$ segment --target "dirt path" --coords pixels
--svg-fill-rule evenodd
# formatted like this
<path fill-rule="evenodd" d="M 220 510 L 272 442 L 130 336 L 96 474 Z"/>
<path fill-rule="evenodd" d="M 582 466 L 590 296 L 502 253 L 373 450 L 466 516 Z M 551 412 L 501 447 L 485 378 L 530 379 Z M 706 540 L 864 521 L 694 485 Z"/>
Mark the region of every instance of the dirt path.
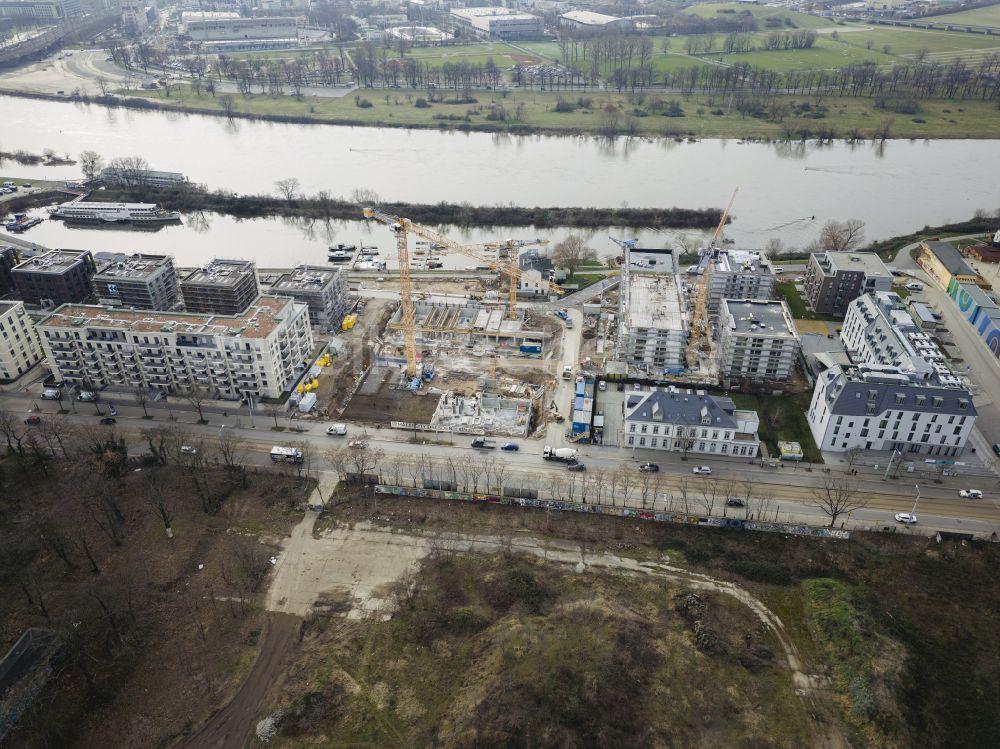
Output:
<path fill-rule="evenodd" d="M 263 639 L 261 651 L 248 676 L 238 692 L 228 704 L 212 716 L 208 721 L 186 744 L 186 749 L 241 749 L 254 731 L 259 718 L 258 712 L 267 697 L 278 689 L 282 681 L 299 632 L 301 618 L 285 613 L 269 613 Z"/>

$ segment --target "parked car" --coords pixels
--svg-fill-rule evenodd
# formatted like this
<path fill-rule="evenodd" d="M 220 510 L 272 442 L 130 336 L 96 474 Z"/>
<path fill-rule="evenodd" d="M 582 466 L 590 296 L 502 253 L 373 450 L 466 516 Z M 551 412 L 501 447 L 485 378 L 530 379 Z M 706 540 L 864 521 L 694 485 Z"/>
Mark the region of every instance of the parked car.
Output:
<path fill-rule="evenodd" d="M 693 474 L 706 475 L 712 475 L 712 469 L 708 466 L 695 466 L 692 470 Z"/>
<path fill-rule="evenodd" d="M 994 452 L 997 456 L 1000 456 L 1000 443 L 995 443 L 991 446 Z"/>
<path fill-rule="evenodd" d="M 358 449 L 363 449 L 367 447 L 367 443 L 363 440 L 353 440 L 348 443 L 348 447 Z"/>
<path fill-rule="evenodd" d="M 602 392 L 606 391 L 607 389 L 607 385 L 606 381 L 602 380 L 598 382 L 598 390 Z"/>
<path fill-rule="evenodd" d="M 736 498 L 731 498 L 726 500 L 726 506 L 730 507 L 739 508 L 743 508 L 747 506 L 744 500 Z"/>
<path fill-rule="evenodd" d="M 45 388 L 41 394 L 40 397 L 45 400 L 58 400 L 61 396 L 61 391 L 56 388 Z"/>
<path fill-rule="evenodd" d="M 510 442 L 506 442 L 501 445 L 500 449 L 504 451 L 519 451 L 519 445 L 515 443 Z"/>
<path fill-rule="evenodd" d="M 974 499 L 981 499 L 983 496 L 983 491 L 976 489 L 968 489 L 959 491 L 959 495 L 961 498 Z"/>
<path fill-rule="evenodd" d="M 100 424 L 105 425 L 115 425 L 117 422 L 114 417 L 105 417 L 100 419 Z"/>
<path fill-rule="evenodd" d="M 24 423 L 27 425 L 37 425 L 41 423 L 41 418 L 36 415 L 31 415 L 24 419 Z"/>
<path fill-rule="evenodd" d="M 85 390 L 81 390 L 77 396 L 77 400 L 85 402 L 91 402 L 96 401 L 98 396 L 95 392 Z"/>
<path fill-rule="evenodd" d="M 581 472 L 586 470 L 585 464 L 577 462 L 578 463 L 572 463 L 567 466 L 567 471 L 577 472 Z"/>
<path fill-rule="evenodd" d="M 917 524 L 917 517 L 915 514 L 907 513 L 897 513 L 894 517 L 896 522 L 909 525 L 910 524 Z"/>
<path fill-rule="evenodd" d="M 180 453 L 188 455 L 198 455 L 198 450 L 196 447 L 188 445 L 182 445 L 180 448 Z"/>
<path fill-rule="evenodd" d="M 648 462 L 640 465 L 638 470 L 642 473 L 652 473 L 659 472 L 660 469 L 658 465 L 650 462 Z"/>

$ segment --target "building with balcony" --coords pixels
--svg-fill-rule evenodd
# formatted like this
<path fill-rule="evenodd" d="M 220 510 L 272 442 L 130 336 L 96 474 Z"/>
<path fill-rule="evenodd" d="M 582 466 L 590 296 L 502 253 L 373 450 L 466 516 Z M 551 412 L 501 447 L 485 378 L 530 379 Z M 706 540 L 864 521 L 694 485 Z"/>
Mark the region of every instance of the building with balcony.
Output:
<path fill-rule="evenodd" d="M 772 298 L 776 281 L 770 265 L 765 263 L 760 253 L 731 250 L 721 250 L 709 260 L 709 291 L 708 306 L 711 311 L 718 311 L 723 299 L 756 299 L 767 300 Z"/>
<path fill-rule="evenodd" d="M 180 287 L 185 310 L 189 312 L 210 313 L 225 315 L 235 315 L 240 313 L 260 294 L 255 262 L 247 260 L 213 259 L 210 263 L 192 272 L 181 280 Z"/>
<path fill-rule="evenodd" d="M 29 370 L 42 359 L 42 351 L 31 319 L 27 313 L 23 302 L 0 301 L 0 381 L 8 381 L 16 379 Z"/>
<path fill-rule="evenodd" d="M 118 307 L 155 310 L 171 310 L 179 304 L 178 283 L 171 256 L 138 254 L 120 255 L 110 262 L 104 263 L 92 279 L 93 288 L 99 304 Z"/>
<path fill-rule="evenodd" d="M 626 249 L 619 289 L 619 329 L 617 357 L 629 366 L 654 374 L 673 373 L 683 371 L 685 364 L 688 324 L 686 305 L 676 273 L 673 252 L 668 249 Z"/>
<path fill-rule="evenodd" d="M 325 331 L 339 330 L 342 322 L 349 309 L 349 291 L 345 273 L 342 268 L 302 265 L 278 277 L 266 287 L 273 293 L 291 297 L 308 306 L 310 322 L 315 329 Z"/>
<path fill-rule="evenodd" d="M 110 387 L 121 388 L 138 387 L 177 392 L 198 388 L 230 400 L 278 397 L 291 389 L 309 363 L 313 344 L 306 306 L 287 297 L 265 295 L 259 297 L 241 313 L 229 316 L 174 312 L 148 312 L 82 305 L 63 305 L 42 319 L 37 325 L 44 354 L 56 379 L 96 388 Z"/>
<path fill-rule="evenodd" d="M 785 301 L 743 300 L 723 299 L 719 314 L 719 356 L 720 372 L 724 378 L 753 382 L 786 382 L 793 377 L 801 345 L 801 341 Z"/>
<path fill-rule="evenodd" d="M 872 252 L 856 252 L 847 251 L 815 253 L 811 255 L 804 277 L 805 300 L 811 309 L 818 314 L 844 315 L 849 304 L 861 294 L 873 291 L 890 291 L 892 284 L 892 275 L 876 254 Z"/>
<path fill-rule="evenodd" d="M 64 304 L 85 302 L 92 297 L 91 280 L 96 271 L 96 265 L 91 252 L 82 250 L 50 250 L 20 263 L 13 268 L 12 273 L 19 297 L 26 303 L 46 307 L 54 307 Z"/>
<path fill-rule="evenodd" d="M 731 399 L 708 395 L 701 391 L 681 390 L 672 387 L 644 394 L 638 393 L 630 394 L 623 403 L 624 446 L 675 452 L 756 457 L 759 447 L 759 419 L 756 412 L 737 409 Z"/>

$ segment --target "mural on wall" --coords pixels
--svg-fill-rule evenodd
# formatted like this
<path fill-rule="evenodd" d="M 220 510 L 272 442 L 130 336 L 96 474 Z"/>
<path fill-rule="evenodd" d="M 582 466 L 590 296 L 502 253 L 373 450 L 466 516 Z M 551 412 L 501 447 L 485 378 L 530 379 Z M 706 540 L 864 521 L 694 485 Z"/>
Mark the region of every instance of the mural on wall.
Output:
<path fill-rule="evenodd" d="M 989 307 L 984 307 L 973 298 L 954 277 L 950 282 L 948 288 L 948 293 L 960 310 L 994 354 L 1000 357 L 1000 320 L 990 317 L 989 310 L 996 310 L 997 306 L 991 303 Z"/>

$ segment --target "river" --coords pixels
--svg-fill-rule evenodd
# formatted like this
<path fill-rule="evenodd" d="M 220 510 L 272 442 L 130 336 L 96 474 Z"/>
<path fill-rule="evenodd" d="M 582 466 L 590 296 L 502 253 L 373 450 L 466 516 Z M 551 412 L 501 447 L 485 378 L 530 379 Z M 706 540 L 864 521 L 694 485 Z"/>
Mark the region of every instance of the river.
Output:
<path fill-rule="evenodd" d="M 235 121 L 203 116 L 110 109 L 101 106 L 0 97 L 1 147 L 8 152 L 20 149 L 38 153 L 47 148 L 74 156 L 88 148 L 110 157 L 143 155 L 154 168 L 185 173 L 194 182 L 244 193 L 274 193 L 275 181 L 294 175 L 307 195 L 323 190 L 346 197 L 356 188 L 372 189 L 385 199 L 416 202 L 465 201 L 472 203 L 559 206 L 724 207 L 734 187 L 741 187 L 728 235 L 741 247 L 760 247 L 772 236 L 799 248 L 815 238 L 825 219 L 859 218 L 866 222 L 868 239 L 883 238 L 931 225 L 969 218 L 978 207 L 992 211 L 1000 207 L 995 165 L 1000 162 L 1000 140 L 892 141 L 880 145 L 767 144 L 720 140 L 678 143 L 672 140 L 619 139 L 613 142 L 587 137 L 522 136 Z M 78 167 L 22 167 L 7 163 L 1 170 L 36 179 L 78 178 Z M 216 235 L 220 254 L 241 254 L 225 236 Z"/>

